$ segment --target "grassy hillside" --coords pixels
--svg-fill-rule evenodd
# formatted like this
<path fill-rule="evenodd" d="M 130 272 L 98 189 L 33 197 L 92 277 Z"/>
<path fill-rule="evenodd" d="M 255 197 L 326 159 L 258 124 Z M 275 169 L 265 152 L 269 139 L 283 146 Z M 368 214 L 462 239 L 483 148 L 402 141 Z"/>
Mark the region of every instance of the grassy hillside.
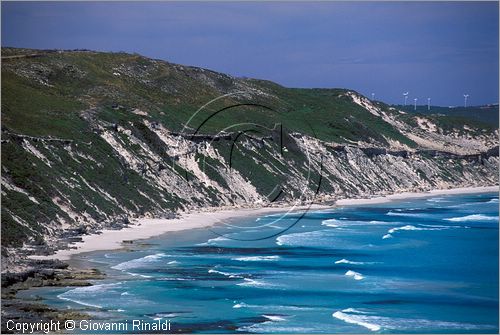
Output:
<path fill-rule="evenodd" d="M 461 122 L 475 122 L 475 124 L 493 128 L 498 128 L 499 122 L 499 108 L 498 104 L 464 107 L 453 107 L 433 106 L 428 110 L 427 105 L 423 106 L 419 105 L 415 111 L 414 106 L 406 105 L 408 106 L 398 105 L 393 106 L 399 109 L 414 114 L 442 116 L 441 120 L 449 120 L 454 123 Z"/>

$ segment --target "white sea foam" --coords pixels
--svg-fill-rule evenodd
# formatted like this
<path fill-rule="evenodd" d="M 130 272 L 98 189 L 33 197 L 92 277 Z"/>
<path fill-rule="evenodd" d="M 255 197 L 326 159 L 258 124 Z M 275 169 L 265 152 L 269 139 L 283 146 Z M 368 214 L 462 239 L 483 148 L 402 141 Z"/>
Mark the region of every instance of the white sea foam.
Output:
<path fill-rule="evenodd" d="M 382 239 L 389 239 L 394 237 L 390 234 L 386 234 L 384 235 L 383 235 Z"/>
<path fill-rule="evenodd" d="M 224 272 L 213 269 L 209 269 L 211 270 L 208 270 L 208 273 L 213 273 L 220 274 L 226 276 L 230 278 L 243 278 L 237 274 L 229 273 Z"/>
<path fill-rule="evenodd" d="M 281 317 L 283 316 L 271 315 L 264 315 L 266 314 L 262 315 L 264 317 L 270 320 L 271 321 L 278 321 L 276 322 L 282 321 L 286 321 L 286 318 Z"/>
<path fill-rule="evenodd" d="M 347 264 L 358 265 L 375 264 L 375 262 L 361 262 L 351 261 L 346 259 L 342 259 L 334 262 L 336 263 L 334 264 Z"/>
<path fill-rule="evenodd" d="M 400 212 L 394 211 L 390 211 L 385 215 L 392 216 L 396 216 L 413 217 L 419 217 L 426 216 L 426 214 L 414 213 Z"/>
<path fill-rule="evenodd" d="M 424 227 L 418 227 L 411 225 L 406 225 L 404 226 L 392 228 L 388 230 L 388 234 L 392 234 L 400 230 L 409 231 L 423 231 L 442 230 L 447 229 L 450 227 L 444 226 L 435 227 L 428 225 Z"/>
<path fill-rule="evenodd" d="M 359 325 L 372 331 L 378 331 L 382 329 L 401 331 L 411 330 L 413 332 L 420 332 L 425 333 L 431 330 L 442 330 L 447 331 L 454 330 L 459 331 L 468 330 L 493 329 L 497 326 L 483 325 L 479 325 L 464 323 L 435 320 L 419 319 L 395 318 L 385 317 L 373 315 L 367 315 L 371 313 L 352 308 L 348 308 L 341 311 L 337 311 L 332 314 L 332 316 L 347 323 Z"/>
<path fill-rule="evenodd" d="M 230 240 L 228 238 L 220 236 L 218 236 L 218 237 L 210 239 L 207 242 L 196 244 L 197 246 L 201 246 L 217 244 L 219 242 L 226 241 Z"/>
<path fill-rule="evenodd" d="M 232 307 L 236 309 L 243 308 L 264 309 L 268 309 L 273 311 L 277 310 L 284 311 L 298 311 L 313 310 L 322 309 L 320 308 L 309 307 L 303 306 L 298 306 L 276 305 L 259 305 L 247 304 L 243 302 L 239 303 L 234 303 L 236 304 Z"/>
<path fill-rule="evenodd" d="M 360 309 L 350 308 L 346 308 L 348 309 L 343 309 L 342 312 L 347 313 L 352 313 L 365 314 L 369 314 L 368 312 L 359 310 Z"/>
<path fill-rule="evenodd" d="M 152 276 L 145 275 L 131 272 L 124 272 L 126 273 L 133 276 L 138 276 L 144 278 L 152 278 Z"/>
<path fill-rule="evenodd" d="M 381 328 L 381 326 L 377 324 L 366 321 L 364 321 L 364 317 L 363 316 L 355 315 L 348 314 L 341 311 L 337 311 L 332 314 L 333 317 L 348 323 L 352 324 L 356 324 L 360 326 L 364 327 L 372 331 L 379 331 Z"/>
<path fill-rule="evenodd" d="M 276 261 L 280 259 L 280 257 L 278 256 L 247 256 L 249 257 L 244 257 L 232 258 L 232 260 L 248 262 L 249 261 Z"/>
<path fill-rule="evenodd" d="M 360 280 L 364 279 L 363 275 L 360 273 L 350 270 L 348 270 L 345 274 L 345 276 L 353 277 L 356 280 Z"/>
<path fill-rule="evenodd" d="M 447 218 L 443 220 L 454 222 L 458 222 L 479 221 L 498 221 L 500 217 L 496 216 L 491 216 L 480 214 L 471 214 L 473 215 L 469 215 L 460 217 Z"/>
<path fill-rule="evenodd" d="M 276 238 L 276 245 L 285 245 L 294 246 L 301 245 L 299 246 L 306 245 L 317 245 L 321 237 L 325 234 L 326 230 L 318 230 L 320 231 L 315 231 L 300 233 L 295 233 L 282 235 Z"/>
<path fill-rule="evenodd" d="M 326 219 L 328 220 L 323 220 L 321 224 L 325 226 L 337 228 L 341 225 L 339 221 L 335 219 Z"/>
<path fill-rule="evenodd" d="M 435 198 L 431 198 L 426 200 L 429 202 L 441 203 L 444 202 L 448 202 L 450 201 L 445 198 L 441 197 L 437 197 Z"/>
<path fill-rule="evenodd" d="M 119 282 L 115 283 L 103 284 L 88 286 L 78 287 L 58 295 L 57 297 L 62 300 L 70 301 L 81 305 L 98 308 L 102 308 L 104 306 L 93 303 L 95 297 L 101 294 L 114 288 L 120 287 L 123 282 Z M 87 301 L 87 299 L 93 302 L 92 303 Z"/>
<path fill-rule="evenodd" d="M 486 203 L 499 203 L 499 199 L 498 198 L 494 198 L 490 200 Z"/>
<path fill-rule="evenodd" d="M 180 264 L 180 262 L 173 260 L 175 261 L 169 261 L 167 264 L 169 265 Z"/>
<path fill-rule="evenodd" d="M 263 281 L 258 280 L 249 278 L 243 278 L 244 282 L 237 284 L 239 286 L 258 287 L 257 288 L 267 287 L 274 286 Z"/>
<path fill-rule="evenodd" d="M 135 259 L 121 263 L 118 264 L 110 268 L 118 270 L 122 270 L 122 271 L 136 268 L 140 268 L 146 266 L 151 263 L 159 261 L 161 259 L 167 256 L 163 253 L 156 253 L 158 254 L 149 255 L 141 258 Z"/>

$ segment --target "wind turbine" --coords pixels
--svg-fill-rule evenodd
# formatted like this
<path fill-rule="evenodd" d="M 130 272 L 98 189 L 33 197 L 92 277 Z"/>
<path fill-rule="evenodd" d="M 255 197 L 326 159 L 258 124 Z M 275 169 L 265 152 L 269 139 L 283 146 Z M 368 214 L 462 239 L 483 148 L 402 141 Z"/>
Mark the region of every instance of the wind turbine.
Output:
<path fill-rule="evenodd" d="M 428 104 L 428 111 L 430 111 L 430 104 L 431 98 L 427 98 Z"/>
<path fill-rule="evenodd" d="M 409 92 L 405 92 L 403 93 L 404 99 L 404 106 L 408 105 L 407 104 L 407 100 Z"/>
<path fill-rule="evenodd" d="M 464 94 L 464 108 L 468 107 L 467 106 L 467 100 L 469 96 L 469 94 Z"/>
<path fill-rule="evenodd" d="M 372 101 L 374 100 L 375 94 L 376 93 L 371 93 Z"/>
<path fill-rule="evenodd" d="M 418 98 L 414 98 L 414 110 L 416 111 L 417 106 L 417 102 Z"/>

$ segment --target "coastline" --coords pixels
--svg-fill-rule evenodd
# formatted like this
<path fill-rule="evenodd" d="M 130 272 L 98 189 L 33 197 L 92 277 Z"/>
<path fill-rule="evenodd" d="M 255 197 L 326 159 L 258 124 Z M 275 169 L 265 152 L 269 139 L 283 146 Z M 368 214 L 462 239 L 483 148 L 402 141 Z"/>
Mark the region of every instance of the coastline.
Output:
<path fill-rule="evenodd" d="M 308 209 L 324 209 L 339 206 L 351 206 L 383 203 L 393 201 L 415 198 L 422 198 L 431 196 L 474 193 L 499 192 L 499 186 L 486 186 L 484 187 L 467 187 L 448 189 L 438 189 L 420 192 L 405 192 L 382 196 L 377 196 L 369 198 L 347 199 L 336 200 L 334 204 L 313 204 L 309 206 L 292 206 L 252 208 L 210 209 L 213 211 L 199 211 L 182 214 L 181 218 L 169 219 L 142 218 L 134 220 L 130 226 L 119 230 L 104 230 L 100 233 L 82 236 L 82 241 L 73 244 L 71 249 L 60 249 L 54 255 L 41 256 L 29 256 L 30 259 L 39 260 L 53 260 L 68 261 L 76 254 L 107 250 L 114 250 L 123 248 L 125 242 L 147 239 L 170 232 L 209 227 L 227 220 L 242 217 L 262 215 L 268 213 L 284 212 L 292 210 L 297 211 Z"/>
<path fill-rule="evenodd" d="M 334 205 L 343 206 L 348 206 L 372 204 L 376 204 L 407 199 L 417 198 L 421 198 L 444 195 L 468 194 L 477 193 L 499 192 L 499 185 L 494 186 L 468 187 L 445 189 L 437 189 L 420 192 L 404 192 L 383 196 L 379 196 L 370 198 L 348 199 L 337 200 Z"/>
<path fill-rule="evenodd" d="M 124 247 L 124 243 L 151 238 L 171 232 L 209 227 L 227 220 L 250 216 L 257 216 L 271 213 L 304 210 L 308 208 L 313 209 L 322 209 L 331 208 L 333 205 L 323 205 L 313 204 L 309 206 L 293 206 L 250 208 L 235 208 L 218 210 L 210 207 L 210 211 L 198 211 L 186 213 L 182 213 L 180 218 L 167 219 L 144 218 L 132 220 L 132 224 L 125 228 L 118 230 L 103 230 L 98 234 L 83 235 L 81 242 L 77 242 L 73 244 L 71 249 L 60 249 L 55 254 L 39 256 L 35 255 L 29 256 L 30 259 L 37 260 L 52 260 L 67 261 L 71 259 L 74 255 L 99 251 L 120 249 Z"/>

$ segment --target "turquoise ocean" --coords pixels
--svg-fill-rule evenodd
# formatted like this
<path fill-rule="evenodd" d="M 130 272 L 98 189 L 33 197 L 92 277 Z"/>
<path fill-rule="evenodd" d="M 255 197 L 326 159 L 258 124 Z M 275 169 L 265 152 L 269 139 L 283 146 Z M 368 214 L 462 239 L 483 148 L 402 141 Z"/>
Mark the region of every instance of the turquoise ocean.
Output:
<path fill-rule="evenodd" d="M 498 193 L 478 194 L 442 195 L 370 205 L 350 206 L 310 211 L 305 214 L 273 214 L 230 221 L 210 228 L 170 233 L 132 245 L 125 250 L 79 255 L 77 260 L 106 273 L 107 279 L 96 282 L 94 286 L 71 288 L 44 288 L 22 292 L 24 296 L 41 296 L 47 304 L 59 308 L 78 308 L 92 315 L 93 320 L 120 321 L 140 319 L 145 321 L 170 320 L 172 332 L 207 333 L 499 333 L 499 214 Z"/>

